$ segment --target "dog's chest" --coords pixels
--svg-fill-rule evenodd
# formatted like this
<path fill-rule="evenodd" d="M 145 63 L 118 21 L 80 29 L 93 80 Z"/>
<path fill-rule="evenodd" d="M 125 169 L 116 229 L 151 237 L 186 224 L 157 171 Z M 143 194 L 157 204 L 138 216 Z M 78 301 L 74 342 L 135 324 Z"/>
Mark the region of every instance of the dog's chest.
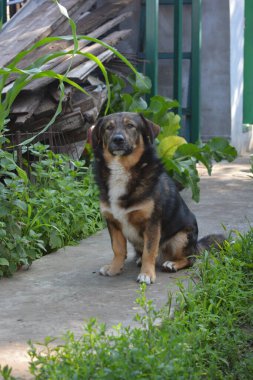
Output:
<path fill-rule="evenodd" d="M 127 193 L 127 187 L 130 180 L 130 175 L 128 171 L 123 167 L 116 157 L 110 164 L 109 168 L 111 169 L 108 185 L 109 190 L 108 192 L 110 204 L 110 211 L 114 218 L 118 220 L 121 223 L 124 236 L 131 242 L 136 242 L 140 240 L 138 233 L 135 227 L 129 223 L 128 218 L 128 214 L 135 209 L 133 208 L 126 209 L 120 206 L 120 198 Z"/>

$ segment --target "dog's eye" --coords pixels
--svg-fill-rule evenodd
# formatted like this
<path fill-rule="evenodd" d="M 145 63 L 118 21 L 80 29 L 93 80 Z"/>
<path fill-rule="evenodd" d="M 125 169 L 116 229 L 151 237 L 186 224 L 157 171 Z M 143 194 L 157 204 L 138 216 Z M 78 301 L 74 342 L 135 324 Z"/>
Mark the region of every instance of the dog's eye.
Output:
<path fill-rule="evenodd" d="M 109 130 L 110 131 L 114 129 L 114 126 L 111 124 L 110 124 L 106 126 L 106 130 Z"/>
<path fill-rule="evenodd" d="M 135 128 L 135 127 L 132 123 L 128 123 L 127 126 L 127 128 L 132 129 L 130 128 Z"/>

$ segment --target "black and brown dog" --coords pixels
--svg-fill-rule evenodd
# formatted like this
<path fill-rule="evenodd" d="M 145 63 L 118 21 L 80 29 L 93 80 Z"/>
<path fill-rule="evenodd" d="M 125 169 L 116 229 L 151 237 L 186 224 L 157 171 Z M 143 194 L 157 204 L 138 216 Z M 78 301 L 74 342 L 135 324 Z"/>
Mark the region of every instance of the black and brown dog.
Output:
<path fill-rule="evenodd" d="M 101 211 L 106 220 L 111 239 L 114 258 L 110 264 L 103 266 L 100 270 L 100 274 L 111 276 L 121 273 L 127 254 L 127 240 L 132 243 L 141 264 L 141 270 L 137 281 L 149 284 L 154 282 L 156 277 L 155 266 L 158 256 L 163 268 L 169 271 L 175 271 L 192 265 L 192 257 L 214 240 L 223 240 L 221 236 L 211 236 L 204 238 L 198 242 L 198 228 L 196 219 L 181 197 L 173 181 L 168 175 L 156 153 L 153 143 L 161 128 L 137 113 L 122 112 L 113 114 L 99 119 L 92 132 L 92 143 L 95 159 L 95 177 L 100 190 L 100 201 Z"/>

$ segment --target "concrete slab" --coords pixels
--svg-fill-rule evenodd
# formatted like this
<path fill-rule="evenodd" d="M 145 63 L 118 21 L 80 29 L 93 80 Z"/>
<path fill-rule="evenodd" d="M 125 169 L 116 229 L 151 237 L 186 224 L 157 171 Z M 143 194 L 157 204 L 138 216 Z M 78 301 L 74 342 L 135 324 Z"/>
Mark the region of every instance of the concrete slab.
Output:
<path fill-rule="evenodd" d="M 29 272 L 20 271 L 11 278 L 0 280 L 0 361 L 1 365 L 8 364 L 13 367 L 13 374 L 21 379 L 30 379 L 28 372 L 27 340 L 42 341 L 47 336 L 60 336 L 70 328 L 77 336 L 81 334 L 84 321 L 91 317 L 95 317 L 100 321 L 106 322 L 109 327 L 121 322 L 125 325 L 132 324 L 132 319 L 138 308 L 134 302 L 137 295 L 138 285 L 135 280 L 139 271 L 134 262 L 131 248 L 124 273 L 119 276 L 112 278 L 100 276 L 98 272 L 100 267 L 109 262 L 112 256 L 109 237 L 107 231 L 103 231 L 83 241 L 77 247 L 67 247 L 34 262 Z M 248 231 L 249 223 L 253 224 L 253 178 L 250 178 L 249 165 L 249 157 L 238 158 L 234 163 L 215 165 L 212 178 L 203 172 L 201 182 L 201 200 L 199 204 L 192 203 L 189 192 L 184 192 L 184 197 L 197 217 L 200 230 L 200 236 L 222 231 L 221 223 L 229 229 L 237 229 L 242 232 Z M 153 299 L 158 308 L 167 301 L 167 291 L 176 292 L 178 279 L 186 281 L 188 271 L 182 271 L 176 274 L 168 274 L 157 270 L 157 283 L 148 288 L 148 297 Z"/>

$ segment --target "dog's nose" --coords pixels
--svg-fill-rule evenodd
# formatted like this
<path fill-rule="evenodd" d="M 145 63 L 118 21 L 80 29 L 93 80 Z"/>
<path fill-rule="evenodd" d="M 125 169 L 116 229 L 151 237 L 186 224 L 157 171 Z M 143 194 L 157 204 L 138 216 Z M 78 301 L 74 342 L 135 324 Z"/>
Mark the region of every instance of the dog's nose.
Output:
<path fill-rule="evenodd" d="M 115 134 L 112 139 L 113 143 L 118 144 L 116 145 L 121 144 L 124 142 L 124 136 L 122 134 L 118 133 L 119 134 Z"/>

